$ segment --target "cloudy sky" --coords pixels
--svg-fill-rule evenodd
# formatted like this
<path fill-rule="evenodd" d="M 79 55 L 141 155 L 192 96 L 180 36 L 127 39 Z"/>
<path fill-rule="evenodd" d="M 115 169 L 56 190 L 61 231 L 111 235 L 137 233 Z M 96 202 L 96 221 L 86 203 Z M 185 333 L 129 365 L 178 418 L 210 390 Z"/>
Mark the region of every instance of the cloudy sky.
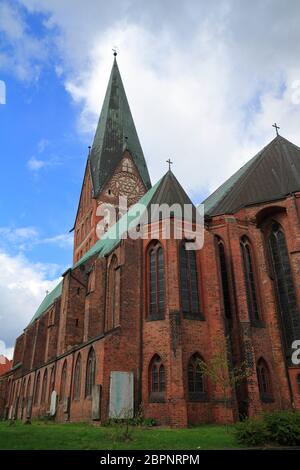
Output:
<path fill-rule="evenodd" d="M 280 123 L 282 135 L 300 146 L 300 2 L 296 0 L 210 0 L 154 0 L 150 2 L 129 0 L 0 0 L 0 103 L 3 98 L 4 83 L 6 88 L 6 104 L 0 104 L 0 353 L 12 354 L 14 339 L 27 324 L 46 291 L 54 286 L 60 275 L 71 262 L 72 252 L 69 230 L 73 225 L 88 148 L 92 141 L 112 63 L 112 48 L 117 45 L 120 70 L 153 182 L 166 171 L 166 158 L 170 156 L 174 162 L 173 170 L 195 202 L 199 202 L 274 137 L 273 122 Z"/>

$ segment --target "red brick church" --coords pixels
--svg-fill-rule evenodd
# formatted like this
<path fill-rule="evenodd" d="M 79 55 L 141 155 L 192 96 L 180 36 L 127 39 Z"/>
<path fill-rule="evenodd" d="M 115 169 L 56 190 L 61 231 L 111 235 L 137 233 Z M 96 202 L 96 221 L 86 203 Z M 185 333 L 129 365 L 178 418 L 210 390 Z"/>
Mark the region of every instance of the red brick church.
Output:
<path fill-rule="evenodd" d="M 128 219 L 119 206 L 119 196 L 126 196 L 131 212 L 139 201 L 148 206 L 152 204 L 193 204 L 170 169 L 153 187 L 115 58 L 93 144 L 89 152 L 74 227 L 74 264 L 62 276 L 62 281 L 45 298 L 29 324 L 16 341 L 12 368 L 0 380 L 0 418 L 28 420 L 49 415 L 57 421 L 106 421 L 127 407 L 130 411 L 142 409 L 145 417 L 154 418 L 158 423 L 177 426 L 207 422 L 232 422 L 245 415 L 252 416 L 265 410 L 300 409 L 300 366 L 292 363 L 293 343 L 300 338 L 300 148 L 279 135 L 204 201 L 204 247 L 198 250 L 187 250 L 188 239 L 162 238 L 161 219 L 151 222 L 155 237 L 134 239 L 121 236 L 128 228 Z M 199 367 L 199 357 L 207 363 L 226 336 L 228 340 L 228 369 L 245 361 L 252 372 L 239 386 L 231 389 L 229 402 L 224 402 L 220 388 L 203 375 Z M 115 226 L 105 227 L 105 235 L 99 239 L 95 228 L 102 219 L 97 210 L 102 203 L 109 204 L 119 212 Z M 105 237 L 113 228 L 117 229 L 115 238 Z M 176 215 L 170 214 L 171 229 L 176 223 Z"/>

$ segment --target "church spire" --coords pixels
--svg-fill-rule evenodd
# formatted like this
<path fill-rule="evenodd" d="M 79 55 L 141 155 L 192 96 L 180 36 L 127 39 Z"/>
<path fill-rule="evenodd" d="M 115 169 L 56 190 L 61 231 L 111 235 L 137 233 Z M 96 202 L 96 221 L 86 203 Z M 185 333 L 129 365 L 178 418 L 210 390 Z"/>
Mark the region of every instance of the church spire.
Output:
<path fill-rule="evenodd" d="M 146 189 L 151 188 L 151 183 L 146 163 L 136 130 L 120 74 L 116 58 L 116 52 L 114 52 L 114 59 L 111 73 L 99 120 L 97 128 L 89 158 L 89 162 L 94 196 L 98 195 L 115 170 L 123 155 L 124 141 L 131 154 Z"/>

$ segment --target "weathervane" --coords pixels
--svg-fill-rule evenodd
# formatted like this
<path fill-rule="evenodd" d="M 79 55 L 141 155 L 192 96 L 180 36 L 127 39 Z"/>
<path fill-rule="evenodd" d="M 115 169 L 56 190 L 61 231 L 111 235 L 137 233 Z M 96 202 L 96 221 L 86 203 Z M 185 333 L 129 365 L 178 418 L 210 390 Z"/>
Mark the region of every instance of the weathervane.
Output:
<path fill-rule="evenodd" d="M 116 58 L 118 51 L 117 53 L 117 48 L 115 45 L 112 49 L 114 57 L 115 56 Z"/>
<path fill-rule="evenodd" d="M 169 159 L 165 161 L 168 163 L 169 167 L 169 171 L 171 171 L 171 166 L 173 163 L 169 157 Z"/>
<path fill-rule="evenodd" d="M 271 126 L 274 127 L 276 130 L 277 137 L 279 135 L 278 130 L 279 129 L 281 128 L 276 124 L 278 123 L 275 123 Z"/>

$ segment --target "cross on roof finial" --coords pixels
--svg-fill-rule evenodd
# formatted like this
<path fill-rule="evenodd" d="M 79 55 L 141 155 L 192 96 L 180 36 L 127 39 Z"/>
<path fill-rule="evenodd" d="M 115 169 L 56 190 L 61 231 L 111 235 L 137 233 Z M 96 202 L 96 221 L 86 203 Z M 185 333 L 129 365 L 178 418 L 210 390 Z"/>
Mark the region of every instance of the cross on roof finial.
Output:
<path fill-rule="evenodd" d="M 173 163 L 169 157 L 169 159 L 165 161 L 168 163 L 169 167 L 169 171 L 171 171 L 171 166 Z"/>
<path fill-rule="evenodd" d="M 278 130 L 279 129 L 281 128 L 276 124 L 278 123 L 275 123 L 271 126 L 274 127 L 276 130 L 276 135 L 278 136 L 279 135 Z"/>

